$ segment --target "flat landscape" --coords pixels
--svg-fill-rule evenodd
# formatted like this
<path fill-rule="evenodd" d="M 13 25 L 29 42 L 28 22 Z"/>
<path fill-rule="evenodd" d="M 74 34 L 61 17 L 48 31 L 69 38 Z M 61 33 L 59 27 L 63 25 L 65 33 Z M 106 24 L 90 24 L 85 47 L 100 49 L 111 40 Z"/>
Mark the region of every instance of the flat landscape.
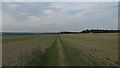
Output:
<path fill-rule="evenodd" d="M 2 40 L 3 46 L 2 45 L 3 50 L 3 56 L 2 54 L 3 62 L 3 66 L 117 66 L 118 64 L 118 34 L 116 33 L 83 33 L 79 34 L 45 34 L 27 35 L 4 35 L 2 38 L 3 42 Z"/>
<path fill-rule="evenodd" d="M 2 36 L 0 34 L 0 66 L 2 66 Z"/>

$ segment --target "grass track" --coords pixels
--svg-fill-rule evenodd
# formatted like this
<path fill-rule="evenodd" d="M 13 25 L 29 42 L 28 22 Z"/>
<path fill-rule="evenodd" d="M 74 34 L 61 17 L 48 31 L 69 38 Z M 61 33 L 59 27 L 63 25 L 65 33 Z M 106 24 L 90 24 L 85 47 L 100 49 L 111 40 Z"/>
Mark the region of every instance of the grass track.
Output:
<path fill-rule="evenodd" d="M 33 52 L 33 54 L 32 52 L 30 56 L 25 56 L 25 57 L 22 62 L 24 66 L 30 66 L 28 65 L 39 66 L 66 66 L 64 53 L 62 47 L 59 37 L 57 36 L 55 40 L 52 44 L 51 46 L 50 44 L 50 47 L 46 49 L 44 53 L 40 53 L 42 52 L 38 49 L 35 49 Z"/>
<path fill-rule="evenodd" d="M 21 62 L 24 63 L 25 66 L 33 65 L 34 66 L 55 66 L 56 65 L 57 67 L 57 61 L 58 57 L 57 59 L 58 55 L 58 49 L 56 45 L 57 44 L 57 40 L 56 38 L 52 45 L 50 45 L 50 47 L 46 49 L 44 53 L 40 53 L 42 52 L 38 49 L 39 50 L 35 49 L 31 55 L 27 57 L 26 56 L 24 61 Z M 32 56 L 33 56 L 33 57 L 32 58 Z"/>

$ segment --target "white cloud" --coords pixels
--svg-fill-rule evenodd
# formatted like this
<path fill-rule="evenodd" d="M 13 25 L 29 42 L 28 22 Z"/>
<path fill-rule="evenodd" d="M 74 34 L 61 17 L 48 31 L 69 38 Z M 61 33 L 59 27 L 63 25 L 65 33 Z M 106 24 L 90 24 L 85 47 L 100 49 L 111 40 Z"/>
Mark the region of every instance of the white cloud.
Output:
<path fill-rule="evenodd" d="M 31 26 L 35 25 L 34 24 L 38 25 L 41 21 L 41 18 L 40 17 L 32 16 L 28 16 L 28 22 L 27 20 L 28 24 L 31 23 L 32 25 Z"/>
<path fill-rule="evenodd" d="M 52 10 L 50 10 L 46 9 L 48 10 L 43 10 L 43 14 L 47 15 L 54 14 L 56 12 Z"/>
<path fill-rule="evenodd" d="M 30 13 L 23 13 L 25 12 L 19 14 L 21 15 L 25 16 L 23 15 L 28 15 Z"/>
<path fill-rule="evenodd" d="M 10 4 L 9 7 L 13 9 L 16 8 L 18 8 L 20 6 L 16 4 Z"/>

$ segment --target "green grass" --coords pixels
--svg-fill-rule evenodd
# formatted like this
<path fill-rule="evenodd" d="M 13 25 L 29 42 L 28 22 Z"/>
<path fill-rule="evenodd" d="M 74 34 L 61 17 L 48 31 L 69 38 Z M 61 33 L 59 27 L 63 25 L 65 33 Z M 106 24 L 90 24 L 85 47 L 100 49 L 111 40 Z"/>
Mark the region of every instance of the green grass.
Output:
<path fill-rule="evenodd" d="M 58 60 L 58 51 L 57 40 L 55 40 L 55 41 L 46 51 L 41 58 L 42 59 L 40 65 L 41 66 L 57 66 Z"/>

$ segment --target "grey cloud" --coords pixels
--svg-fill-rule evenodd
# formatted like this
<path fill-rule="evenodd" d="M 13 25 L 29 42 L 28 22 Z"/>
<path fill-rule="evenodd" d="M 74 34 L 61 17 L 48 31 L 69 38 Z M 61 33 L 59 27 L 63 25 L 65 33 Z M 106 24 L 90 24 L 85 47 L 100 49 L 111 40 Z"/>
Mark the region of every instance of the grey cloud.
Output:
<path fill-rule="evenodd" d="M 92 29 L 90 28 L 95 28 L 112 29 L 117 29 L 117 9 L 117 3 L 98 3 L 99 2 L 93 3 L 53 3 L 42 3 L 44 2 L 38 3 L 26 3 L 22 2 L 24 3 L 5 3 L 3 4 L 3 8 L 4 14 L 2 15 L 6 15 L 6 17 L 3 22 L 4 29 L 2 30 L 7 31 L 61 31 L 65 30 L 74 31 L 80 31 L 87 28 Z M 12 4 L 16 4 L 11 7 L 11 9 L 9 9 L 10 7 L 6 5 L 10 5 Z M 10 19 L 10 21 L 8 20 L 5 19 Z"/>

